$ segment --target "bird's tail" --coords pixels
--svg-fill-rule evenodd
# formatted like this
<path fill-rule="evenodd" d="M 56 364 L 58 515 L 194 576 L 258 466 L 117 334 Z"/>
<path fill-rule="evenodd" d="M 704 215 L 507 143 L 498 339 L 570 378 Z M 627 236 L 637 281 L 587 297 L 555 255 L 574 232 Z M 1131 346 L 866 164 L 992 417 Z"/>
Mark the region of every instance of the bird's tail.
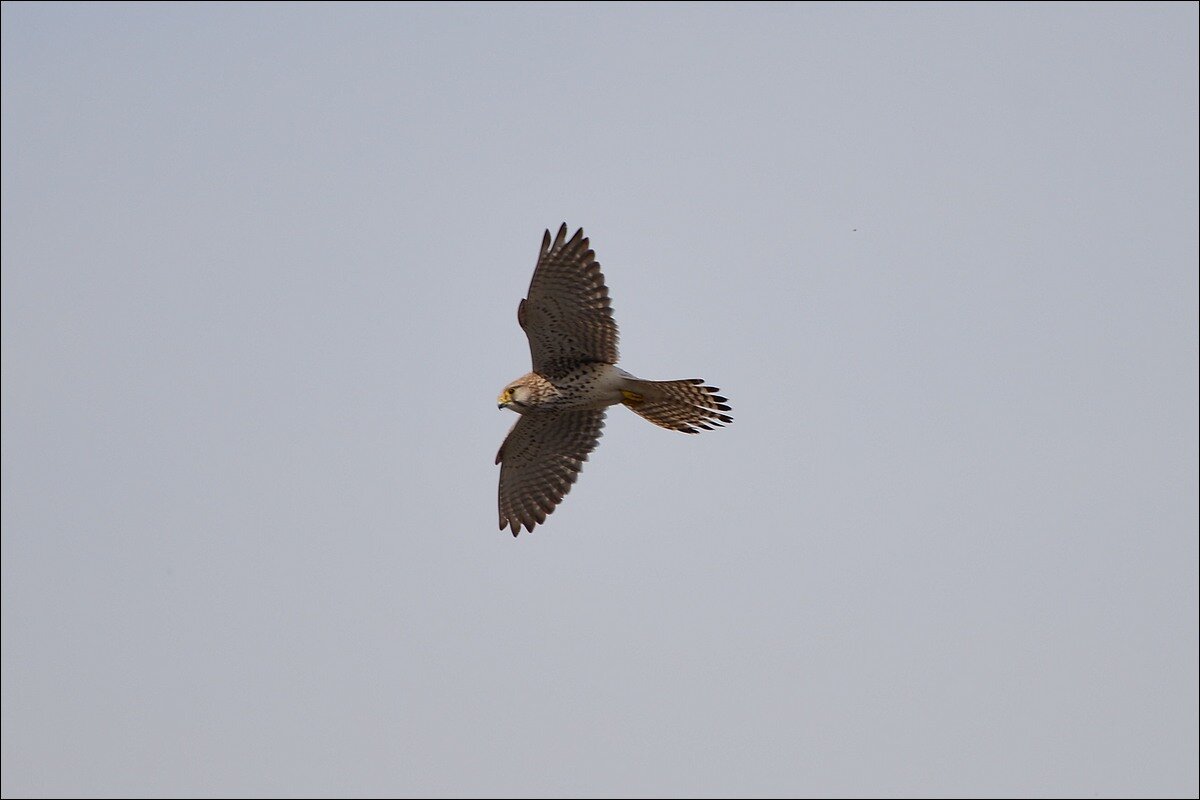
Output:
<path fill-rule="evenodd" d="M 650 422 L 665 428 L 695 434 L 701 429 L 709 430 L 734 421 L 725 413 L 731 410 L 725 398 L 717 394 L 718 388 L 705 385 L 702 379 L 690 379 L 670 381 L 648 381 L 630 378 L 622 392 L 624 397 L 623 404 Z"/>

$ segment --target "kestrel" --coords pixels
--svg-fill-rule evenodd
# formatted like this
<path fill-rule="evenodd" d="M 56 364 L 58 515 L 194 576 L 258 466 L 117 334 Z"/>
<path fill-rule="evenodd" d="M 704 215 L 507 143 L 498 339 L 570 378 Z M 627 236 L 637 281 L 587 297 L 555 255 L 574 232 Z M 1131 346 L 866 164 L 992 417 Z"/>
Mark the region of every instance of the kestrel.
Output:
<path fill-rule="evenodd" d="M 499 482 L 499 528 L 510 527 L 514 536 L 543 522 L 567 494 L 601 435 L 607 406 L 622 404 L 657 426 L 692 434 L 731 422 L 725 398 L 702 380 L 644 381 L 615 366 L 618 359 L 618 333 L 603 275 L 581 228 L 568 241 L 564 222 L 553 241 L 547 229 L 527 297 L 519 303 L 517 320 L 529 339 L 533 371 L 508 384 L 498 397 L 499 408 L 509 408 L 521 415 L 496 455 L 496 464 L 502 464 Z"/>

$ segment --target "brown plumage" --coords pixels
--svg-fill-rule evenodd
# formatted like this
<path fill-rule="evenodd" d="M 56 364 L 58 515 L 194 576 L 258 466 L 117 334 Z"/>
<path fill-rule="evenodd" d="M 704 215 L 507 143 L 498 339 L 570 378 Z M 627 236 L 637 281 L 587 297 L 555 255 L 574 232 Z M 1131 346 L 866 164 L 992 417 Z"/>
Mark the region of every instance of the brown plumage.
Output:
<path fill-rule="evenodd" d="M 606 407 L 621 403 L 657 426 L 693 434 L 732 422 L 726 399 L 702 380 L 644 381 L 615 366 L 618 355 L 618 334 L 604 277 L 581 228 L 568 240 L 565 222 L 553 240 L 546 230 L 527 297 L 518 305 L 518 321 L 529 339 L 533 371 L 510 383 L 499 396 L 499 406 L 521 414 L 495 457 L 501 468 L 498 498 L 500 528 L 510 528 L 514 536 L 545 521 L 569 490 L 601 435 Z"/>
<path fill-rule="evenodd" d="M 623 404 L 650 422 L 665 428 L 695 434 L 700 429 L 710 430 L 732 421 L 731 417 L 723 413 L 731 410 L 725 398 L 717 394 L 718 388 L 705 385 L 699 378 L 673 381 L 630 381 L 630 389 L 643 399 L 625 399 Z"/>

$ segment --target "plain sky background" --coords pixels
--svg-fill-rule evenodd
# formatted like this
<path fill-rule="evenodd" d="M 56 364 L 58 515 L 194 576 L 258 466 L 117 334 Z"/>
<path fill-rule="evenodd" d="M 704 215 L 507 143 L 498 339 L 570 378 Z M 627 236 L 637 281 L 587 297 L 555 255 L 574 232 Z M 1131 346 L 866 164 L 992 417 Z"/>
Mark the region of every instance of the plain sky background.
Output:
<path fill-rule="evenodd" d="M 1197 5 L 59 5 L 3 4 L 3 795 L 292 795 L 979 795 L 1196 796 L 1197 792 Z M 575 488 L 545 526 L 516 540 L 497 529 L 495 452 L 515 416 L 495 409 L 498 391 L 530 365 L 516 317 L 545 227 L 584 226 L 608 279 L 622 336 L 622 366 L 646 378 L 705 377 L 731 398 L 735 424 L 694 438 L 660 430 L 618 407 Z"/>

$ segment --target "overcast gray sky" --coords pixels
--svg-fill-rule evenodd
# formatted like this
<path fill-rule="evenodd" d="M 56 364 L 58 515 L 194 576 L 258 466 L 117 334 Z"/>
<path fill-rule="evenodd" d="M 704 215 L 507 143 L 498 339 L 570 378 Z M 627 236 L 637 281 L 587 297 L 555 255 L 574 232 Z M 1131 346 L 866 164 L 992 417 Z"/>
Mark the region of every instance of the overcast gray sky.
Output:
<path fill-rule="evenodd" d="M 1197 792 L 1197 5 L 1172 5 L 63 5 L 3 4 L 3 795 L 53 795 L 980 795 L 1195 796 Z M 735 424 L 694 438 L 658 429 L 618 407 L 577 485 L 545 526 L 516 540 L 497 529 L 495 452 L 514 418 L 494 398 L 530 361 L 516 317 L 545 227 L 584 226 L 607 276 L 622 337 L 622 366 L 646 378 L 705 377 L 732 400 Z"/>

